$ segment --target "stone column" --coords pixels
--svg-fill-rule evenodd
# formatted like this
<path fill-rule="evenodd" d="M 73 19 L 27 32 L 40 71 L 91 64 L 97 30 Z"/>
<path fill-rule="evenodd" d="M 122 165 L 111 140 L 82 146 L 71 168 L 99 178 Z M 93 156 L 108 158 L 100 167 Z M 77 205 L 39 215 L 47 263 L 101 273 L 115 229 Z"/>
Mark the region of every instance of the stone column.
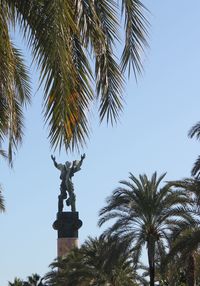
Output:
<path fill-rule="evenodd" d="M 57 242 L 57 256 L 59 257 L 66 256 L 69 251 L 75 247 L 78 247 L 79 242 L 78 239 L 78 229 L 82 226 L 82 222 L 79 218 L 79 213 L 77 212 L 58 212 L 57 214 L 57 218 L 53 225 L 53 229 L 57 230 L 58 235 Z"/>

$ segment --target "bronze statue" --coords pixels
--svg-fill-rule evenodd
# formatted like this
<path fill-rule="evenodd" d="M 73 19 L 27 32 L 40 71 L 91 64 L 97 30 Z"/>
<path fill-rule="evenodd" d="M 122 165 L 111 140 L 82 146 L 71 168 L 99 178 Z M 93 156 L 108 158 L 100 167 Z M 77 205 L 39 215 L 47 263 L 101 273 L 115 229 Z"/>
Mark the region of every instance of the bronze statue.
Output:
<path fill-rule="evenodd" d="M 80 170 L 81 168 L 82 163 L 85 157 L 84 153 L 81 157 L 80 161 L 76 160 L 72 162 L 72 163 L 68 161 L 67 160 L 65 164 L 58 164 L 55 158 L 52 154 L 51 157 L 54 163 L 55 167 L 61 171 L 60 176 L 61 181 L 60 188 L 60 194 L 58 197 L 58 212 L 62 212 L 63 210 L 64 204 L 63 206 L 63 201 L 66 200 L 66 202 L 67 206 L 71 206 L 71 210 L 72 212 L 76 212 L 76 204 L 75 206 L 76 197 L 74 191 L 74 187 L 72 182 L 72 178 L 76 172 Z M 67 200 L 67 194 L 67 192 L 69 196 Z"/>

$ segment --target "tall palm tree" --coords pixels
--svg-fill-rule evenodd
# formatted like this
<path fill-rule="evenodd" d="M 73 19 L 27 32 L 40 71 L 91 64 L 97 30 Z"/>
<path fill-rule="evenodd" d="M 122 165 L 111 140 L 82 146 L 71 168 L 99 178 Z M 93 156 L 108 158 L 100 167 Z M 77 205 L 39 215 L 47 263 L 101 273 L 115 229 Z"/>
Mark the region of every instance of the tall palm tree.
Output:
<path fill-rule="evenodd" d="M 35 0 L 31 1 L 17 0 L 1 0 L 0 5 L 0 120 L 0 141 L 7 137 L 9 141 L 9 157 L 11 161 L 13 148 L 21 142 L 23 130 L 23 118 L 22 109 L 30 100 L 30 88 L 28 74 L 20 50 L 16 48 L 10 37 L 10 30 L 18 25 L 21 33 L 24 37 L 40 70 L 40 83 L 44 83 L 44 117 L 49 126 L 49 136 L 52 147 L 64 146 L 73 148 L 84 143 L 89 133 L 87 118 L 87 113 L 90 108 L 90 102 L 97 97 L 99 104 L 99 115 L 101 121 L 105 118 L 112 123 L 116 120 L 122 107 L 122 94 L 124 79 L 123 75 L 126 70 L 130 71 L 132 66 L 136 76 L 142 71 L 142 61 L 141 56 L 147 43 L 147 31 L 148 23 L 145 17 L 146 9 L 140 0 L 124 0 L 120 1 L 114 0 L 72 0 L 59 1 L 55 0 Z M 115 55 L 116 49 L 116 44 L 120 42 L 121 23 L 119 19 L 125 19 L 125 40 L 120 64 L 116 59 Z M 94 68 L 90 67 L 91 58 L 94 59 Z M 92 89 L 96 83 L 96 92 Z"/>
<path fill-rule="evenodd" d="M 200 209 L 200 181 L 198 177 L 196 178 L 187 178 L 182 180 L 176 181 L 172 181 L 168 183 L 169 186 L 174 187 L 179 190 L 183 190 L 187 193 L 191 200 L 192 204 L 188 210 L 188 212 L 195 214 L 196 219 L 193 223 L 187 224 L 181 227 L 179 226 L 173 234 L 172 232 L 172 244 L 169 253 L 165 259 L 165 263 L 172 261 L 174 257 L 179 253 L 180 263 L 182 262 L 186 270 L 187 275 L 186 276 L 187 286 L 195 286 L 195 253 L 197 250 L 200 243 L 200 227 L 199 223 L 200 223 L 199 219 Z"/>
<path fill-rule="evenodd" d="M 95 285 L 102 286 L 134 286 L 139 285 L 135 282 L 137 277 L 135 272 L 131 266 L 131 257 L 128 245 L 123 242 L 121 242 L 117 239 L 112 237 L 105 240 L 102 236 L 98 239 L 94 239 L 90 238 L 84 243 L 80 249 L 74 249 L 67 257 L 52 264 L 51 267 L 54 269 L 58 267 L 60 271 L 54 270 L 47 274 L 47 285 L 63 285 L 84 286 L 88 285 L 95 286 Z"/>
<path fill-rule="evenodd" d="M 110 234 L 115 234 L 122 238 L 124 237 L 129 239 L 133 244 L 133 255 L 136 264 L 140 256 L 143 246 L 146 246 L 148 259 L 150 280 L 150 286 L 154 286 L 155 272 L 155 255 L 159 254 L 160 256 L 164 255 L 170 233 L 176 225 L 184 221 L 189 221 L 193 220 L 190 214 L 185 211 L 185 207 L 189 200 L 184 191 L 172 191 L 169 186 L 160 187 L 160 183 L 166 174 L 157 177 L 156 171 L 149 180 L 146 175 L 140 175 L 138 180 L 134 175 L 130 173 L 129 181 L 121 181 L 121 187 L 117 188 L 107 200 L 107 204 L 100 212 L 99 226 L 103 225 L 106 222 L 114 219 L 113 223 L 104 233 L 105 235 Z"/>

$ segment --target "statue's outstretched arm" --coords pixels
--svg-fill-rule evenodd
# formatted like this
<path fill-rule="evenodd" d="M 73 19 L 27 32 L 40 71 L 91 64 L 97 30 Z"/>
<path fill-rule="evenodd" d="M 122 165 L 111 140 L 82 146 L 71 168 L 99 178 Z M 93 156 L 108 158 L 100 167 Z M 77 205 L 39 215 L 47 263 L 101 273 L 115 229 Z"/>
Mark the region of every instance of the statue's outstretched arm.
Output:
<path fill-rule="evenodd" d="M 85 153 L 82 155 L 81 156 L 80 165 L 81 167 L 82 163 L 86 156 Z"/>
<path fill-rule="evenodd" d="M 56 161 L 55 156 L 51 155 L 51 159 L 52 159 L 54 164 L 57 169 L 58 165 Z"/>
<path fill-rule="evenodd" d="M 82 168 L 80 168 L 84 159 L 85 159 L 85 152 L 82 156 L 81 154 L 81 158 L 80 161 L 74 161 L 73 164 L 73 168 L 72 168 L 74 173 L 80 170 Z"/>
<path fill-rule="evenodd" d="M 62 171 L 62 170 L 64 166 L 63 164 L 58 164 L 56 161 L 55 156 L 51 155 L 51 159 L 52 159 L 55 167 L 61 171 Z"/>

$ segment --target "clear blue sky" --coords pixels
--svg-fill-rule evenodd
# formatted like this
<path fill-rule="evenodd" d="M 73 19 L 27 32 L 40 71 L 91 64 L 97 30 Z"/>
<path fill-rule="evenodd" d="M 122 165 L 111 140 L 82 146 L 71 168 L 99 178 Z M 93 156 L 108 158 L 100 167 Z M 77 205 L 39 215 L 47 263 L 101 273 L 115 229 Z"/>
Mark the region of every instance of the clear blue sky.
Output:
<path fill-rule="evenodd" d="M 167 171 L 166 180 L 179 179 L 189 176 L 193 163 L 200 152 L 200 143 L 187 138 L 187 133 L 191 126 L 200 119 L 200 19 L 199 15 L 200 7 L 200 0 L 171 0 L 165 1 L 155 0 L 143 1 L 151 12 L 150 18 L 151 26 L 149 43 L 150 47 L 144 59 L 145 72 L 136 85 L 133 77 L 128 81 L 126 89 L 126 104 L 119 123 L 115 128 L 108 127 L 104 124 L 100 126 L 94 113 L 91 117 L 91 124 L 92 132 L 87 147 L 82 151 L 87 154 L 81 171 L 74 178 L 78 209 L 84 224 L 79 233 L 81 243 L 88 235 L 95 236 L 102 232 L 97 226 L 98 210 L 104 206 L 105 198 L 119 185 L 117 181 L 128 178 L 129 171 L 136 175 L 146 173 L 150 175 L 156 170 L 159 174 Z M 5 162 L 0 162 L 1 177 L 0 181 L 3 186 L 7 212 L 0 216 L 1 235 L 0 240 L 0 285 L 7 285 L 7 280 L 12 281 L 16 276 L 24 279 L 32 273 L 45 274 L 48 270 L 48 266 L 56 256 L 56 232 L 51 228 L 56 216 L 57 206 L 57 198 L 60 183 L 58 170 L 54 168 L 50 158 L 51 152 L 41 113 L 42 91 L 35 92 L 37 88 L 37 76 L 34 70 L 32 77 L 34 94 L 32 106 L 27 109 L 26 116 L 26 126 L 24 142 L 15 159 L 14 170 L 10 170 Z M 58 162 L 80 158 L 80 154 L 69 155 L 55 153 Z"/>

